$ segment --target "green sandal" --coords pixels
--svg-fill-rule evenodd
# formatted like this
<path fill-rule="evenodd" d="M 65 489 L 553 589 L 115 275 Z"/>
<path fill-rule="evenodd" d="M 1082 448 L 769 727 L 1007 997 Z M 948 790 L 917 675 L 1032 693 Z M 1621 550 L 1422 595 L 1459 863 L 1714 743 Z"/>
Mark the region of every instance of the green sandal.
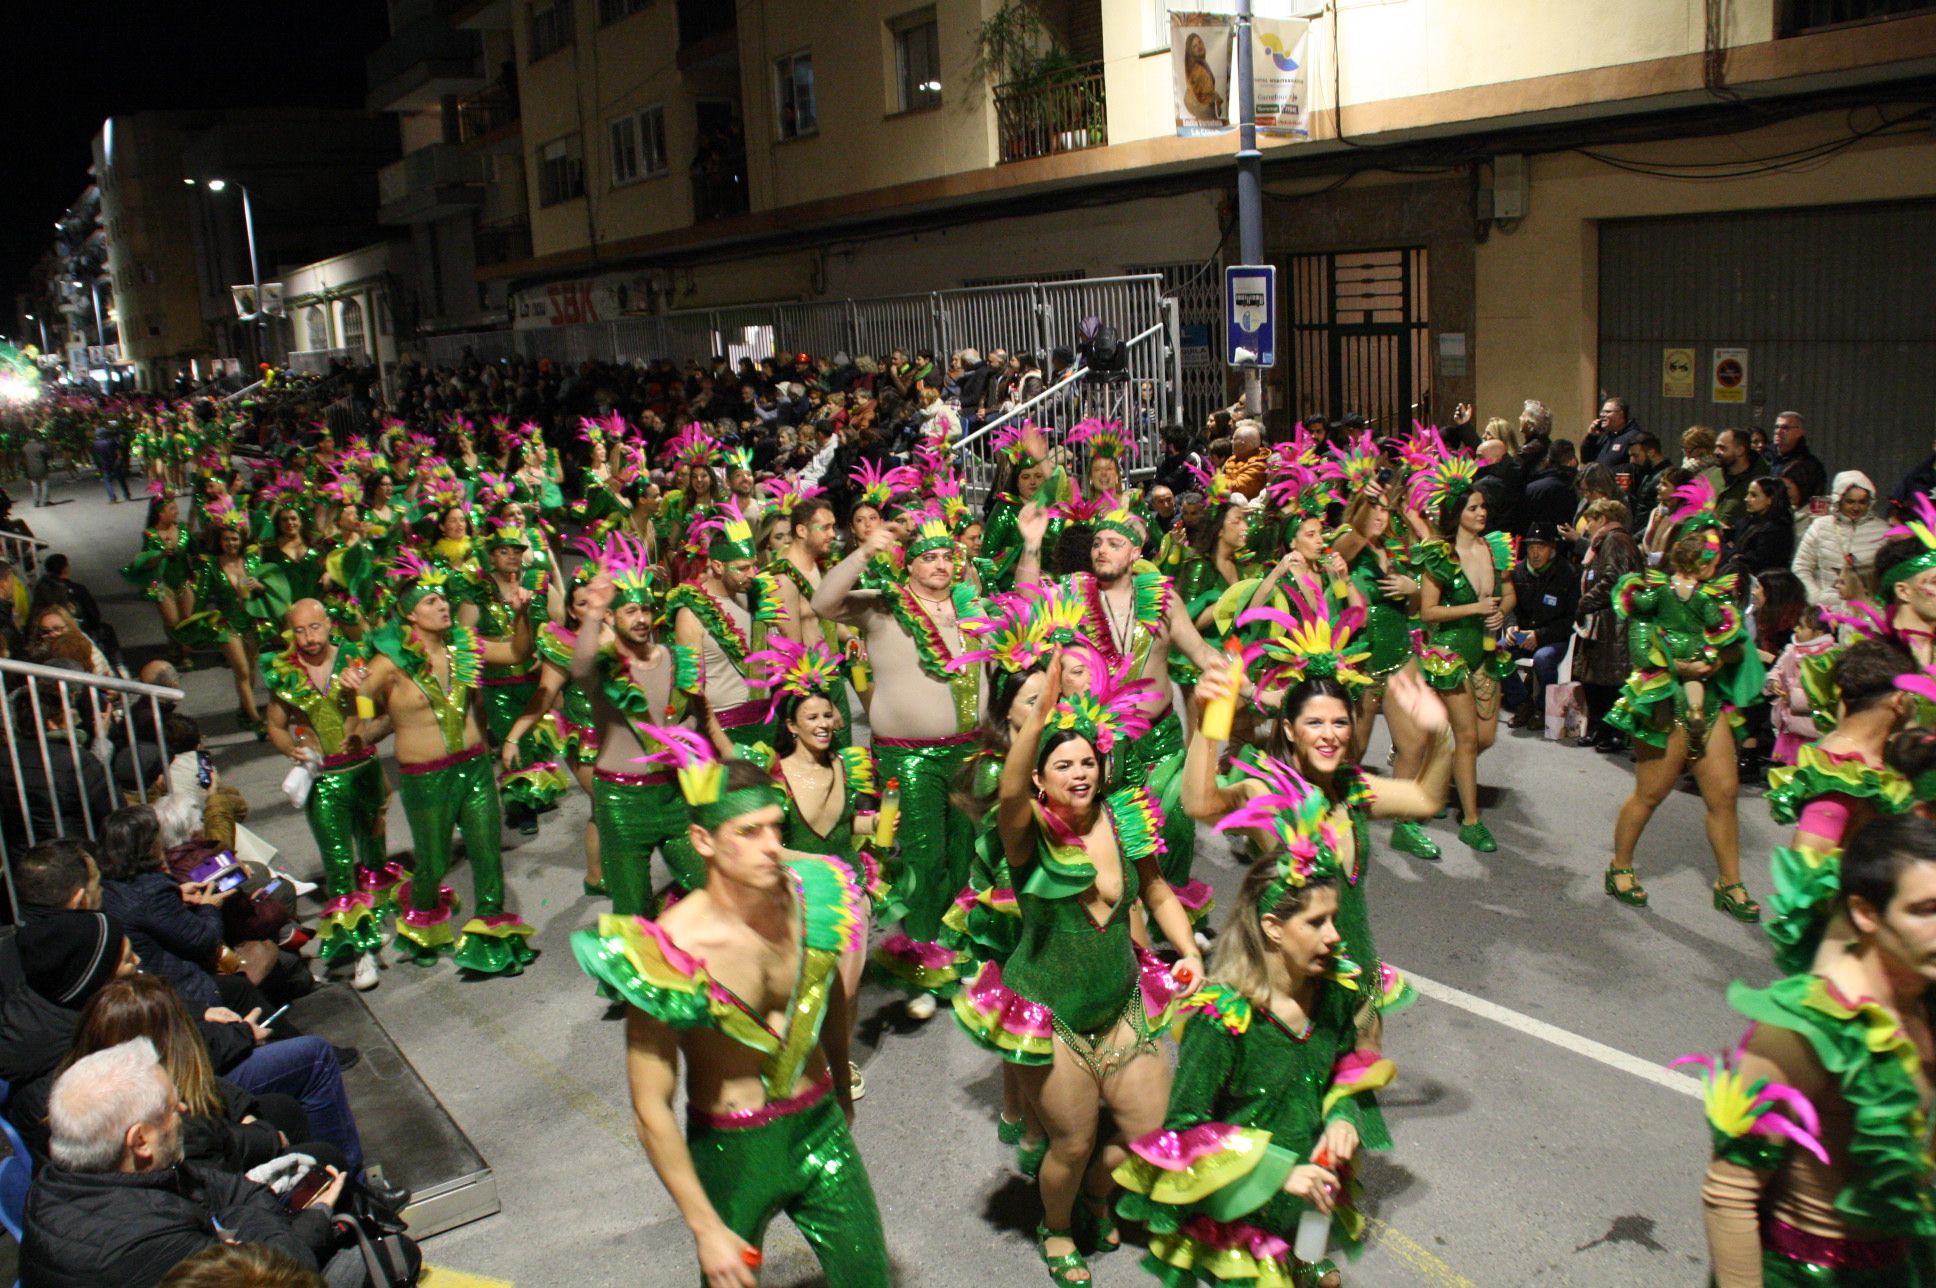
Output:
<path fill-rule="evenodd" d="M 1735 882 L 1713 888 L 1713 904 L 1716 910 L 1723 912 L 1740 922 L 1748 924 L 1758 924 L 1761 919 L 1761 909 L 1749 895 L 1744 883 Z M 1728 891 L 1739 891 L 1739 896 L 1730 895 Z"/>
<path fill-rule="evenodd" d="M 1063 1238 L 1075 1243 L 1073 1234 L 1069 1231 L 1052 1231 L 1044 1224 L 1037 1227 L 1035 1233 L 1038 1253 L 1054 1281 L 1059 1284 L 1078 1285 L 1094 1282 L 1086 1260 L 1079 1250 L 1052 1257 L 1046 1250 L 1046 1242 L 1052 1238 Z M 1071 1273 L 1081 1271 L 1086 1277 L 1081 1279 L 1071 1278 Z"/>
<path fill-rule="evenodd" d="M 1605 873 L 1604 886 L 1605 893 L 1619 901 L 1635 908 L 1644 908 L 1648 906 L 1648 894 L 1635 877 L 1625 889 L 1619 886 L 1616 879 L 1622 875 L 1634 878 L 1634 869 L 1630 867 L 1608 868 Z"/>
<path fill-rule="evenodd" d="M 1048 1143 L 1045 1136 L 1032 1144 L 1026 1141 L 1017 1146 L 1016 1156 L 1018 1168 L 1026 1178 L 1035 1179 L 1038 1175 L 1048 1149 Z"/>
<path fill-rule="evenodd" d="M 1107 1199 L 1098 1199 L 1083 1194 L 1076 1213 L 1079 1223 L 1087 1228 L 1083 1230 L 1091 1255 L 1105 1255 L 1121 1247 L 1120 1232 Z"/>
<path fill-rule="evenodd" d="M 1294 1288 L 1341 1288 L 1341 1277 L 1339 1269 L 1333 1260 L 1326 1258 L 1312 1263 L 1297 1263 L 1294 1272 Z M 1332 1279 L 1332 1283 L 1327 1286 L 1326 1279 Z"/>
<path fill-rule="evenodd" d="M 1021 1143 L 1026 1125 L 1021 1119 L 1011 1120 L 998 1114 L 998 1141 L 1004 1145 L 1016 1146 Z"/>

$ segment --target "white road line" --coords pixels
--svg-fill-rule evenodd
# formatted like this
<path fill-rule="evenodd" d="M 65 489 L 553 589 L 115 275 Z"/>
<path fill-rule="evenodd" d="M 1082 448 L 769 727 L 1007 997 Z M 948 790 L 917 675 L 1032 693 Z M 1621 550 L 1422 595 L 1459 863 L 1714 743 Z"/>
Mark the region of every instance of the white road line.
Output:
<path fill-rule="evenodd" d="M 1451 986 L 1404 971 L 1405 976 L 1421 994 L 1449 1004 L 1491 1021 L 1679 1093 L 1698 1099 L 1704 1098 L 1703 1086 L 1697 1079 L 1509 1009 Z"/>

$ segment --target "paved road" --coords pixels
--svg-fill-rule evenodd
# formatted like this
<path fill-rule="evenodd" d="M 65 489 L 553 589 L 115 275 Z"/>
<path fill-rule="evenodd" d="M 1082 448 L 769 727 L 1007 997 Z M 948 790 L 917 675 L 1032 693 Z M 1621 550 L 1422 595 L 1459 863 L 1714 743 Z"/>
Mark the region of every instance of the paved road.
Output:
<path fill-rule="evenodd" d="M 1389 851 L 1381 828 L 1370 878 L 1380 945 L 1428 994 L 1386 1031 L 1401 1080 L 1383 1099 L 1397 1147 L 1366 1166 L 1376 1238 L 1346 1279 L 1355 1288 L 1545 1285 L 1651 1288 L 1706 1282 L 1698 1196 L 1707 1138 L 1692 1081 L 1660 1067 L 1681 1052 L 1718 1049 L 1740 1032 L 1721 995 L 1731 977 L 1764 984 L 1774 973 L 1760 933 L 1713 912 L 1698 799 L 1677 793 L 1654 819 L 1639 860 L 1654 909 L 1636 913 L 1605 898 L 1599 886 L 1615 809 L 1631 779 L 1629 763 L 1508 733 L 1481 763 L 1500 853 L 1474 856 L 1434 823 L 1448 858 L 1428 865 Z M 621 1029 L 572 962 L 566 937 L 600 910 L 579 892 L 584 797 L 573 795 L 533 839 L 507 837 L 506 875 L 545 956 L 520 979 L 461 982 L 451 968 L 393 967 L 370 1006 L 499 1174 L 504 1213 L 431 1241 L 435 1263 L 528 1285 L 691 1285 L 690 1241 L 634 1140 L 621 1070 Z M 899 1281 L 912 1288 L 1046 1283 L 1028 1237 L 1038 1212 L 994 1136 L 998 1070 L 943 1018 L 910 1028 L 890 994 L 872 989 L 863 999 L 859 1050 L 869 1083 L 857 1130 L 881 1203 Z M 112 572 L 138 544 L 140 506 L 108 506 L 92 484 L 56 488 L 57 506 L 22 513 L 71 557 L 131 647 L 160 642 L 159 623 Z M 207 668 L 187 676 L 188 710 L 203 719 L 223 776 L 247 792 L 258 828 L 303 876 L 318 868 L 303 823 L 275 791 L 286 764 L 236 728 L 227 673 Z M 820 1282 L 803 1242 L 782 1222 L 769 1240 L 766 1284 L 784 1288 Z M 1756 796 L 1742 806 L 1748 883 L 1763 893 L 1775 830 Z M 1239 873 L 1211 833 L 1198 872 L 1231 899 Z M 1099 1285 L 1148 1283 L 1127 1253 L 1097 1263 Z M 401 810 L 391 810 L 392 848 L 408 847 Z"/>

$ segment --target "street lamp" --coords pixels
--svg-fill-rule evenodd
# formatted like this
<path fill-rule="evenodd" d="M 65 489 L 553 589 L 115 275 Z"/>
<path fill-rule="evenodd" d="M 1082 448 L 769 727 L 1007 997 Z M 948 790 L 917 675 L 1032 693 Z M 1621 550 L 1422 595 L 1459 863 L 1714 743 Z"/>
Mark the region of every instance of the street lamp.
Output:
<path fill-rule="evenodd" d="M 44 320 L 31 313 L 26 313 L 23 317 L 28 321 L 37 323 L 40 335 L 40 348 L 43 353 L 47 352 L 48 346 L 47 330 Z"/>
<path fill-rule="evenodd" d="M 267 348 L 264 335 L 267 316 L 263 309 L 261 283 L 251 195 L 247 185 L 238 183 L 242 196 L 242 203 L 251 273 L 253 309 L 242 315 L 242 320 L 255 322 L 256 349 L 255 360 L 258 365 L 262 362 Z M 220 193 L 226 190 L 228 183 L 224 178 L 215 177 L 200 181 L 212 192 Z M 186 186 L 196 186 L 198 179 L 186 176 L 183 181 Z"/>

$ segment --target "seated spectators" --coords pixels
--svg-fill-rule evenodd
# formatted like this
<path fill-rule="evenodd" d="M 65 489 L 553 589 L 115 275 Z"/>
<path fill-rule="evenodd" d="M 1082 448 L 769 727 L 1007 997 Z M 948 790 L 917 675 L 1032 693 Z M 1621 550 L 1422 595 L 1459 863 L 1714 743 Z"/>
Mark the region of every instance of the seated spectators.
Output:
<path fill-rule="evenodd" d="M 243 1012 L 263 1002 L 235 984 L 248 985 L 248 980 L 232 970 L 225 975 L 229 985 L 218 984 L 216 968 L 224 958 L 222 905 L 238 891 L 216 892 L 210 883 L 178 882 L 164 868 L 160 827 L 152 806 L 132 806 L 111 813 L 101 832 L 102 906 L 124 923 L 147 969 L 171 982 L 191 1006 L 199 1010 L 226 1005 Z"/>
<path fill-rule="evenodd" d="M 344 1187 L 341 1172 L 300 1211 L 290 1212 L 271 1191 L 243 1177 L 184 1161 L 180 1094 L 160 1064 L 153 1045 L 142 1038 L 90 1054 L 69 1067 L 55 1083 L 49 1103 L 51 1165 L 41 1170 L 29 1192 L 20 1260 L 24 1288 L 153 1288 L 183 1259 L 229 1239 L 272 1247 L 308 1270 L 327 1265 L 326 1283 L 349 1285 L 363 1281 L 360 1253 L 338 1250 L 332 1210 Z"/>
<path fill-rule="evenodd" d="M 119 803 L 102 763 L 85 748 L 85 731 L 79 728 L 83 708 L 71 691 L 65 704 L 58 682 L 41 678 L 23 686 L 13 694 L 15 739 L 10 754 L 0 757 L 0 829 L 11 852 L 34 842 L 66 833 L 84 833 L 98 828 Z M 75 669 L 70 663 L 51 663 L 64 669 Z M 23 794 L 26 802 L 26 815 L 20 813 Z"/>
<path fill-rule="evenodd" d="M 1504 636 L 1512 657 L 1533 659 L 1533 671 L 1542 689 L 1558 682 L 1558 668 L 1573 638 L 1573 625 L 1581 575 L 1574 563 L 1563 555 L 1564 549 L 1557 526 L 1543 521 L 1530 526 L 1523 544 L 1523 558 L 1508 573 L 1517 596 L 1513 623 Z M 1534 692 L 1517 669 L 1504 680 L 1504 700 L 1512 712 L 1510 727 L 1517 729 L 1532 725 L 1541 717 L 1535 709 Z"/>

